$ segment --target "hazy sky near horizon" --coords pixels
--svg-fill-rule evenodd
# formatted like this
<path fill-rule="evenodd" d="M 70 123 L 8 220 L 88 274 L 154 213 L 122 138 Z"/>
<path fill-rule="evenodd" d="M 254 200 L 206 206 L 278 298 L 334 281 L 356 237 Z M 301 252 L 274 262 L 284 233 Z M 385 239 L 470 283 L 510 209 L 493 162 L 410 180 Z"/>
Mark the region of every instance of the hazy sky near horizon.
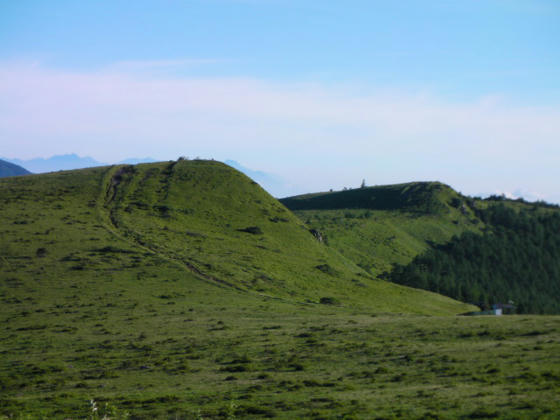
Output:
<path fill-rule="evenodd" d="M 286 183 L 278 195 L 358 186 L 364 178 L 368 185 L 423 180 L 440 180 L 467 194 L 503 192 L 560 203 L 560 77 L 560 1 L 554 0 L 406 0 L 399 2 L 364 0 L 333 1 L 275 0 L 46 1 L 27 0 L 0 4 L 0 156 L 25 159 L 73 152 L 107 162 L 146 156 L 164 160 L 182 156 L 235 160 L 249 168 L 279 175 Z"/>

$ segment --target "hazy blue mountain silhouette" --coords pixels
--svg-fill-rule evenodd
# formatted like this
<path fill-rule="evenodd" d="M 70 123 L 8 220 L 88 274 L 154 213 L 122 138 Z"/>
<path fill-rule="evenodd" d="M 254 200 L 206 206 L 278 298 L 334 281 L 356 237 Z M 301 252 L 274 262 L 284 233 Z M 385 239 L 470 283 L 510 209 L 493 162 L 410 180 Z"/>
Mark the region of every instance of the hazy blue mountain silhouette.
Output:
<path fill-rule="evenodd" d="M 24 168 L 20 166 L 13 163 L 2 160 L 0 160 L 0 177 L 6 177 L 24 175 L 30 174 L 30 172 Z"/>

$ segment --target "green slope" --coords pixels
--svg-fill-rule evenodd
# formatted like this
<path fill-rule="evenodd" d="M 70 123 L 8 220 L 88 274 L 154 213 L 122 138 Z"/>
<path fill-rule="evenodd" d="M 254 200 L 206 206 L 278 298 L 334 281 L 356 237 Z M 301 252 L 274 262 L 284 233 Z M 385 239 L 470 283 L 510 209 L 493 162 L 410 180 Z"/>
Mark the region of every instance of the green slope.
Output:
<path fill-rule="evenodd" d="M 558 263 L 560 237 L 558 231 L 559 207 L 545 203 L 528 203 L 522 200 L 511 200 L 496 196 L 483 200 L 463 196 L 444 184 L 424 182 L 364 188 L 346 191 L 303 195 L 280 200 L 309 225 L 323 234 L 330 246 L 373 275 L 382 277 L 397 283 L 441 293 L 456 299 L 483 305 L 515 301 L 521 313 L 558 313 L 559 277 L 560 267 Z"/>
<path fill-rule="evenodd" d="M 208 280 L 244 290 L 295 301 L 319 302 L 321 298 L 333 298 L 345 305 L 362 305 L 379 312 L 415 312 L 462 311 L 454 302 L 446 301 L 435 295 L 421 295 L 416 289 L 394 288 L 391 284 L 373 279 L 353 263 L 317 240 L 297 218 L 246 176 L 221 163 L 210 161 L 181 161 L 113 168 L 106 175 L 105 184 L 113 186 L 107 191 L 102 210 L 107 216 L 106 222 L 127 239 L 181 264 Z"/>
<path fill-rule="evenodd" d="M 413 183 L 363 188 L 345 191 L 304 195 L 282 199 L 282 203 L 292 210 L 311 227 L 320 231 L 325 235 L 330 246 L 375 276 L 390 270 L 396 264 L 407 264 L 417 255 L 429 249 L 431 244 L 448 242 L 453 236 L 468 231 L 478 232 L 484 224 L 475 216 L 468 199 L 462 196 L 447 186 L 438 182 L 426 183 Z"/>
<path fill-rule="evenodd" d="M 351 284 L 361 270 L 310 236 L 306 228 L 247 178 L 220 163 L 198 161 L 98 168 L 0 180 L 0 418 L 91 418 L 90 399 L 94 399 L 103 413 L 106 402 L 136 419 L 181 418 L 370 418 L 372 413 L 383 417 L 428 418 L 539 416 L 553 418 L 560 408 L 555 397 L 559 388 L 558 318 L 512 318 L 499 321 L 473 318 L 382 315 L 379 310 L 451 314 L 467 307 L 440 296 L 357 276 L 362 285 L 348 287 L 338 296 L 335 277 L 314 268 L 320 258 Z M 342 305 L 313 304 L 322 296 L 338 297 Z M 293 261 L 289 247 L 309 255 Z M 264 268 L 272 280 L 252 281 Z M 236 230 L 254 226 L 261 228 L 261 235 Z M 283 279 L 300 269 L 303 275 Z M 523 351 L 538 345 L 538 353 Z M 399 394 L 398 413 L 393 400 Z M 278 266 L 297 264 L 297 268 Z"/>
<path fill-rule="evenodd" d="M 458 196 L 451 188 L 438 182 L 413 182 L 411 183 L 370 187 L 333 192 L 308 194 L 286 198 L 281 200 L 287 207 L 294 210 L 354 209 L 352 208 L 379 210 L 406 210 L 417 213 L 426 213 L 437 214 L 445 211 L 447 206 L 446 201 Z"/>
<path fill-rule="evenodd" d="M 348 259 L 316 240 L 303 223 L 246 176 L 221 163 L 210 161 L 180 161 L 132 166 L 117 166 L 2 180 L 0 184 L 4 205 L 1 211 L 4 229 L 1 240 L 3 265 L 11 267 L 24 260 L 28 271 L 43 270 L 49 278 L 70 279 L 87 272 L 97 276 L 107 270 L 119 248 L 126 246 L 125 256 L 135 262 L 134 267 L 143 267 L 150 258 L 158 258 L 209 283 L 239 290 L 256 295 L 269 296 L 295 302 L 318 303 L 323 297 L 348 306 L 362 306 L 376 312 L 399 312 L 440 314 L 463 312 L 466 306 L 441 296 L 374 279 Z"/>

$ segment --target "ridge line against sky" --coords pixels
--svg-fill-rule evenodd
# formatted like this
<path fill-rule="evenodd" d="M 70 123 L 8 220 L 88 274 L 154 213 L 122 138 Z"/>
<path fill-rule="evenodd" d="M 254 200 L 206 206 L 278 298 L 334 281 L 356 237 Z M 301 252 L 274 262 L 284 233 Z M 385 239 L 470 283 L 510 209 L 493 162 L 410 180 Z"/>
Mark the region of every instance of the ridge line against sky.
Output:
<path fill-rule="evenodd" d="M 486 191 L 534 191 L 533 197 L 560 202 L 556 181 L 560 176 L 556 161 L 560 153 L 560 48 L 560 1 L 410 1 L 393 5 L 377 1 L 321 2 L 211 0 L 207 1 L 138 1 L 133 8 L 126 2 L 45 2 L 11 3 L 0 6 L 0 155 L 23 159 L 75 152 L 102 161 L 117 161 L 134 154 L 165 160 L 183 155 L 236 160 L 249 167 L 280 175 L 290 186 L 285 195 L 355 185 L 365 178 L 370 185 L 422 180 L 440 180 L 469 195 Z"/>
<path fill-rule="evenodd" d="M 157 161 L 152 158 L 129 158 L 116 162 L 100 162 L 88 156 L 79 156 L 72 153 L 63 155 L 54 155 L 47 158 L 36 158 L 25 160 L 0 156 L 0 161 L 15 164 L 34 174 L 38 174 L 66 170 L 80 169 L 89 167 L 122 164 L 129 164 L 152 163 Z M 228 159 L 223 162 L 248 176 L 258 183 L 268 192 L 276 198 L 281 198 L 290 196 L 290 192 L 295 186 L 287 184 L 286 181 L 277 175 L 259 170 L 248 168 L 233 160 Z M 520 189 L 513 191 L 514 192 L 497 190 L 491 191 L 481 191 L 471 196 L 485 198 L 492 195 L 504 196 L 509 199 L 517 199 L 522 198 L 529 202 L 542 201 L 544 198 L 534 192 Z M 350 185 L 350 189 L 357 187 Z M 307 191 L 315 193 L 320 191 Z M 180 158 L 189 158 L 183 156 Z M 365 182 L 365 178 L 361 181 Z"/>

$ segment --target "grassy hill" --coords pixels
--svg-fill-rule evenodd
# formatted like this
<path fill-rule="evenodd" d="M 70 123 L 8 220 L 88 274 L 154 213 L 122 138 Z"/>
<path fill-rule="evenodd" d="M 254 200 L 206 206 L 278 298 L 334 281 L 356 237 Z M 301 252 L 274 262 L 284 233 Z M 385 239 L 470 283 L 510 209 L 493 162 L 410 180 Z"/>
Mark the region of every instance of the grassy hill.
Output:
<path fill-rule="evenodd" d="M 22 167 L 3 160 L 0 160 L 0 178 L 7 177 L 15 176 L 24 175 L 30 174 L 31 173 Z"/>
<path fill-rule="evenodd" d="M 357 209 L 385 210 L 407 210 L 411 212 L 436 214 L 445 212 L 447 202 L 459 195 L 450 188 L 438 182 L 415 182 L 411 183 L 361 188 L 334 192 L 308 194 L 286 198 L 281 200 L 287 207 L 293 210 Z"/>
<path fill-rule="evenodd" d="M 446 185 L 437 182 L 427 183 L 411 183 L 305 195 L 281 199 L 282 203 L 292 210 L 308 225 L 324 234 L 330 246 L 374 276 L 390 271 L 395 264 L 407 264 L 417 255 L 429 249 L 431 244 L 446 243 L 455 235 L 459 235 L 466 231 L 479 232 L 484 225 L 475 215 L 472 209 L 466 205 L 466 199 Z"/>
<path fill-rule="evenodd" d="M 560 323 L 557 317 L 515 317 L 503 320 L 422 315 L 427 314 L 453 314 L 471 308 L 448 298 L 376 280 L 339 253 L 316 240 L 299 220 L 245 176 L 220 163 L 208 161 L 183 161 L 131 166 L 104 167 L 0 180 L 0 418 L 96 418 L 89 400 L 94 400 L 100 417 L 108 410 L 110 418 L 121 418 L 129 411 L 132 418 L 228 419 L 233 418 L 370 418 L 372 414 L 388 418 L 527 417 L 553 418 L 560 410 L 555 396 L 560 389 Z"/>
<path fill-rule="evenodd" d="M 209 281 L 262 295 L 302 302 L 318 302 L 323 298 L 332 298 L 346 305 L 362 305 L 379 312 L 397 312 L 446 313 L 463 310 L 455 302 L 442 300 L 437 295 L 419 295 L 417 290 L 392 287 L 393 285 L 373 279 L 353 263 L 319 242 L 295 216 L 246 176 L 221 163 L 209 161 L 180 161 L 156 164 L 116 167 L 107 171 L 103 182 L 108 186 L 103 203 L 99 208 L 107 226 L 131 243 L 138 245 L 180 264 Z"/>
<path fill-rule="evenodd" d="M 482 304 L 516 302 L 520 311 L 535 313 L 558 313 L 560 260 L 559 207 L 543 203 L 528 203 L 522 200 L 508 200 L 503 197 L 493 197 L 483 200 L 463 196 L 444 184 L 433 182 L 426 182 L 363 188 L 345 191 L 304 195 L 280 200 L 304 221 L 327 238 L 329 245 L 371 274 L 389 279 L 394 282 L 437 292 L 461 300 Z"/>

